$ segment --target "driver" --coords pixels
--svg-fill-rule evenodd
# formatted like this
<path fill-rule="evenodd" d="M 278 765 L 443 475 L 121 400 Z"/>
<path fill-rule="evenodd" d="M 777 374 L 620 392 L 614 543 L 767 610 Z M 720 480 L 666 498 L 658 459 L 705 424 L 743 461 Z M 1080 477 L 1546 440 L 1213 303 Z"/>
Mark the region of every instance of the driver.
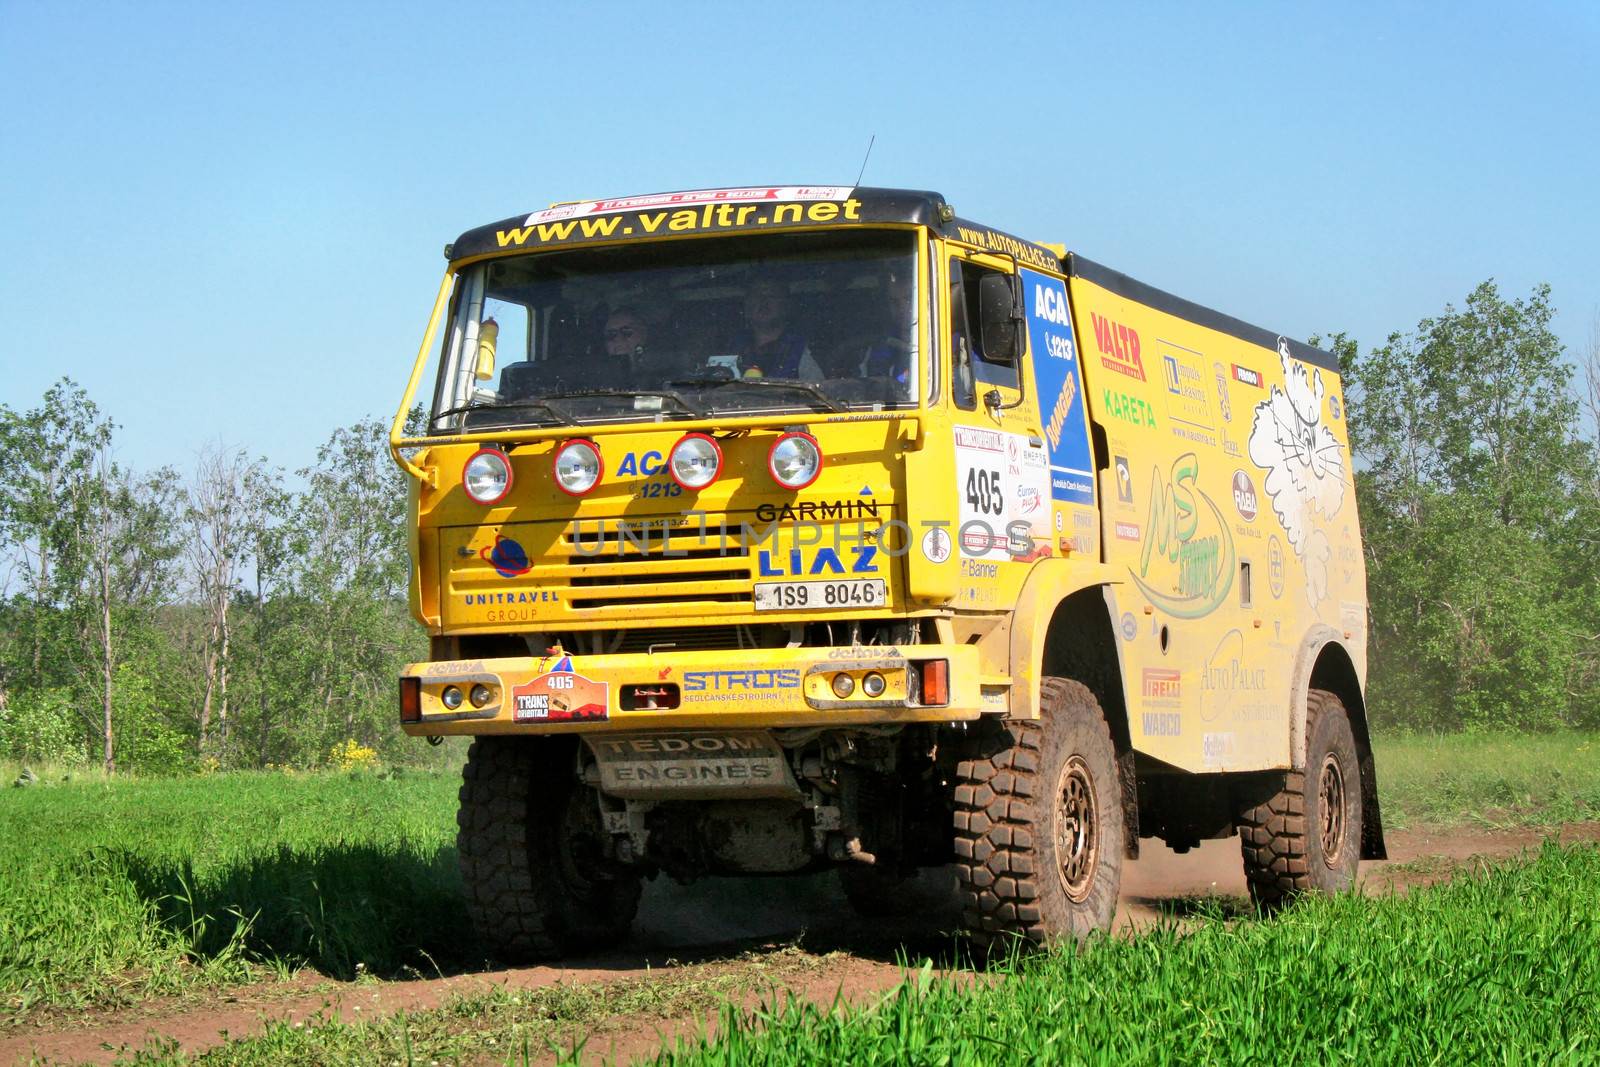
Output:
<path fill-rule="evenodd" d="M 628 306 L 621 306 L 611 311 L 605 323 L 603 334 L 607 355 L 613 357 L 612 362 L 623 359 L 631 369 L 635 360 L 644 357 L 649 340 L 650 332 L 648 325 L 636 309 Z"/>
<path fill-rule="evenodd" d="M 743 303 L 745 328 L 735 340 L 735 349 L 740 355 L 741 372 L 748 377 L 760 376 L 815 381 L 823 379 L 821 368 L 813 357 L 805 337 L 791 324 L 789 296 L 785 285 L 774 277 L 763 277 L 752 282 L 746 292 Z"/>
<path fill-rule="evenodd" d="M 619 305 L 607 316 L 602 334 L 606 358 L 599 370 L 599 377 L 604 386 L 618 388 L 657 388 L 672 368 L 667 357 L 652 344 L 653 329 L 648 319 L 638 308 L 630 305 Z"/>

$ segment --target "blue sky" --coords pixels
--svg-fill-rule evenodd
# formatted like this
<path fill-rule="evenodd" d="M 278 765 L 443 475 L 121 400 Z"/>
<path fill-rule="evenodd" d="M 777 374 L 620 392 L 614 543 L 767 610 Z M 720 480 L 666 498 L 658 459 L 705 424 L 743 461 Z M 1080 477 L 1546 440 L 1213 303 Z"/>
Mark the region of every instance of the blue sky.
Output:
<path fill-rule="evenodd" d="M 1367 347 L 1456 301 L 1490 275 L 1512 296 L 1548 280 L 1569 351 L 1587 345 L 1600 301 L 1600 5 L 849 5 L 66 4 L 0 1 L 0 227 L 0 402 L 29 408 L 56 377 L 71 375 L 118 421 L 124 463 L 189 467 L 198 448 L 216 440 L 299 467 L 334 427 L 395 408 L 443 268 L 441 247 L 464 229 L 563 199 L 745 183 L 852 181 L 876 133 L 866 184 L 938 189 L 967 217 L 1072 248 L 1151 283 L 1292 336 L 1347 329 Z"/>

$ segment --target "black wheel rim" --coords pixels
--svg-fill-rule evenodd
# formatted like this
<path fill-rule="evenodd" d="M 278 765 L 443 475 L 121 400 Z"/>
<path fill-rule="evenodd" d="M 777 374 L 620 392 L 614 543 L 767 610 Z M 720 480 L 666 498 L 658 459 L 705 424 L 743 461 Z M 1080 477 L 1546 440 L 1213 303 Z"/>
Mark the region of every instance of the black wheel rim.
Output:
<path fill-rule="evenodd" d="M 1084 760 L 1076 754 L 1068 759 L 1060 774 L 1056 791 L 1055 838 L 1058 872 L 1064 890 L 1072 900 L 1082 902 L 1091 892 L 1097 863 L 1098 847 L 1098 820 L 1093 779 Z"/>
<path fill-rule="evenodd" d="M 1320 773 L 1318 789 L 1320 812 L 1320 840 L 1323 862 L 1331 868 L 1338 865 L 1345 843 L 1347 828 L 1345 812 L 1346 794 L 1344 777 L 1337 757 L 1331 753 L 1323 761 Z"/>

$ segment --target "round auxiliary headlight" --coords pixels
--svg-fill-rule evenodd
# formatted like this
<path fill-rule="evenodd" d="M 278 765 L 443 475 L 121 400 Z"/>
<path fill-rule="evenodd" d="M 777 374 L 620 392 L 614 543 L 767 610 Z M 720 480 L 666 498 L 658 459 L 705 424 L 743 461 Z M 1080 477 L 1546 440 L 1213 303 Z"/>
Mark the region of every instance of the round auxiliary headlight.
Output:
<path fill-rule="evenodd" d="M 670 474 L 677 483 L 687 489 L 696 490 L 710 485 L 719 476 L 722 459 L 722 454 L 719 446 L 711 437 L 700 433 L 689 433 L 682 438 L 672 447 L 668 462 Z"/>
<path fill-rule="evenodd" d="M 882 675 L 876 672 L 870 672 L 864 676 L 861 683 L 864 694 L 869 697 L 874 698 L 881 697 L 886 688 L 886 680 Z"/>
<path fill-rule="evenodd" d="M 553 462 L 553 475 L 557 487 L 569 495 L 579 496 L 587 493 L 597 485 L 603 471 L 603 462 L 596 444 L 586 440 L 572 440 L 564 443 L 555 451 Z"/>
<path fill-rule="evenodd" d="M 769 451 L 768 464 L 770 473 L 777 482 L 787 488 L 797 490 L 808 486 L 818 477 L 822 464 L 822 456 L 819 445 L 811 435 L 801 432 L 789 432 L 778 437 Z"/>
<path fill-rule="evenodd" d="M 512 474 L 509 458 L 504 452 L 496 448 L 483 448 L 474 453 L 467 461 L 463 469 L 462 483 L 467 495 L 480 504 L 493 504 L 504 498 L 511 488 Z"/>
<path fill-rule="evenodd" d="M 440 695 L 441 702 L 448 710 L 454 710 L 462 706 L 463 694 L 459 688 L 452 685 L 444 688 Z"/>
<path fill-rule="evenodd" d="M 853 694 L 855 687 L 855 681 L 851 675 L 841 672 L 834 675 L 831 681 L 831 688 L 836 697 L 841 700 L 847 699 Z"/>
<path fill-rule="evenodd" d="M 469 692 L 469 700 L 475 708 L 481 708 L 488 704 L 492 696 L 490 689 L 482 684 L 475 684 Z"/>

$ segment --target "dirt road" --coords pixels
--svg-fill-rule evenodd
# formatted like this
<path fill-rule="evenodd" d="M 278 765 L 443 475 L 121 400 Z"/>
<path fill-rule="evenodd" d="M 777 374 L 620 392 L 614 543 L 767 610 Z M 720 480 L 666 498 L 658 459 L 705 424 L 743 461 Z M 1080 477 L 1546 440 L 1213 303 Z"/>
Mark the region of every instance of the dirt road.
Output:
<path fill-rule="evenodd" d="M 635 936 L 623 950 L 558 965 L 491 971 L 418 981 L 333 983 L 312 974 L 287 983 L 221 992 L 201 1003 L 151 1003 L 112 1014 L 88 1014 L 0 1030 L 0 1064 L 27 1063 L 32 1055 L 55 1063 L 110 1063 L 118 1049 L 141 1048 L 152 1034 L 175 1040 L 191 1052 L 260 1031 L 267 1019 L 298 1021 L 329 1013 L 347 1019 L 379 1017 L 400 1010 L 414 1012 L 439 1006 L 453 993 L 469 993 L 497 985 L 520 989 L 636 979 L 678 962 L 733 966 L 753 948 L 793 942 L 810 955 L 842 952 L 825 966 L 797 973 L 793 991 L 817 999 L 867 996 L 899 981 L 898 957 L 944 956 L 952 942 L 911 927 L 861 920 L 851 912 L 830 875 L 811 878 L 718 880 L 683 888 L 661 880 L 647 888 Z M 1194 898 L 1218 896 L 1242 903 L 1246 892 L 1236 840 L 1212 841 L 1181 857 L 1154 841 L 1144 841 L 1141 859 L 1125 867 L 1118 924 L 1126 930 L 1185 909 Z M 1538 845 L 1546 831 L 1458 830 L 1390 833 L 1388 861 L 1363 864 L 1363 888 L 1372 894 L 1436 881 L 1477 857 L 1502 859 Z M 681 1031 L 700 1022 L 693 1017 L 672 1025 L 654 1017 L 647 1020 L 618 1020 L 589 1043 L 593 1052 L 625 1058 L 655 1048 L 661 1032 Z M 1600 822 L 1561 827 L 1562 841 L 1600 841 Z"/>

